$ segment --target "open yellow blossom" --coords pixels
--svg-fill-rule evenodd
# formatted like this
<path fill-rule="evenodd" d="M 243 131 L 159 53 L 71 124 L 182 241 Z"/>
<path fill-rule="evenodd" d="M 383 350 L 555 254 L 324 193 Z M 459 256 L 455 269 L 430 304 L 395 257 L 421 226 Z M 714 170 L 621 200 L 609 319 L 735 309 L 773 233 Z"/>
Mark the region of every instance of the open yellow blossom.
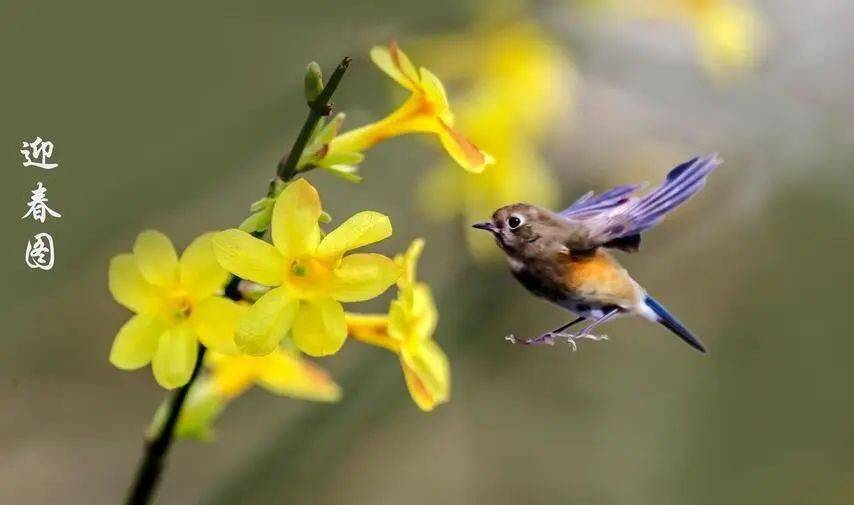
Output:
<path fill-rule="evenodd" d="M 388 349 L 399 356 L 406 384 L 413 400 L 421 410 L 430 411 L 440 404 L 447 402 L 450 396 L 450 367 L 445 354 L 433 338 L 438 316 L 430 289 L 427 285 L 416 281 L 416 265 L 424 244 L 422 239 L 415 240 L 404 255 L 400 255 L 395 259 L 405 272 L 398 281 L 398 295 L 391 305 L 387 315 L 362 314 L 347 313 L 347 329 L 353 337 L 366 343 Z"/>
<path fill-rule="evenodd" d="M 448 153 L 465 170 L 478 173 L 493 161 L 491 156 L 480 149 L 454 128 L 454 119 L 442 83 L 434 74 L 424 67 L 417 69 L 393 40 L 388 47 L 374 47 L 371 51 L 371 58 L 377 66 L 399 84 L 411 92 L 409 99 L 393 113 L 379 121 L 344 133 L 336 137 L 329 145 L 330 153 L 340 152 L 363 152 L 382 140 L 395 136 L 410 133 L 435 133 Z"/>
<path fill-rule="evenodd" d="M 151 363 L 154 376 L 159 384 L 169 390 L 187 384 L 195 364 L 199 340 L 209 348 L 225 353 L 238 352 L 232 338 L 239 316 L 239 309 L 234 302 L 219 295 L 228 275 L 215 259 L 211 243 L 213 233 L 204 234 L 193 241 L 179 258 L 170 240 L 160 232 L 150 230 L 139 233 L 132 253 L 120 254 L 111 260 L 109 268 L 109 289 L 116 301 L 136 313 L 119 331 L 112 345 L 110 360 L 117 368 L 128 370 L 137 369 Z"/>
<path fill-rule="evenodd" d="M 242 278 L 273 288 L 256 302 L 238 324 L 235 341 L 241 351 L 254 356 L 265 356 L 276 350 L 284 337 L 290 332 L 298 348 L 311 356 L 321 356 L 336 353 L 345 341 L 347 333 L 342 302 L 356 302 L 375 298 L 399 278 L 400 270 L 391 259 L 379 254 L 365 253 L 345 255 L 348 251 L 386 239 L 393 233 L 389 219 L 380 213 L 369 211 L 360 212 L 348 219 L 338 228 L 322 238 L 318 222 L 322 212 L 320 199 L 315 188 L 304 179 L 299 179 L 287 185 L 275 202 L 271 223 L 272 245 L 238 229 L 232 229 L 217 233 L 213 239 L 215 257 L 225 269 Z"/>

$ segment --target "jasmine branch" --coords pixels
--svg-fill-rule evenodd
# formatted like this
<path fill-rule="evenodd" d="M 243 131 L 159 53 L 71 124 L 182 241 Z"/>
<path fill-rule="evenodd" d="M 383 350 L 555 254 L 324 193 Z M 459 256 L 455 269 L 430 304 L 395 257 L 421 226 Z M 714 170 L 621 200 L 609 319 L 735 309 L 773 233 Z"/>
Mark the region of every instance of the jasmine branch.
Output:
<path fill-rule="evenodd" d="M 332 108 L 329 101 L 337 88 L 351 61 L 350 57 L 345 57 L 339 64 L 316 99 L 308 101 L 309 114 L 298 136 L 289 152 L 279 163 L 277 169 L 277 177 L 285 182 L 296 176 L 298 162 L 312 134 L 321 118 L 330 115 Z"/>
<path fill-rule="evenodd" d="M 167 417 L 160 432 L 153 438 L 146 442 L 144 453 L 128 496 L 126 503 L 132 505 L 149 504 L 159 481 L 164 467 L 166 457 L 174 439 L 175 430 L 184 404 L 191 388 L 200 373 L 206 349 L 203 345 L 199 344 L 197 361 L 187 384 L 176 390 L 169 404 Z M 276 176 L 270 184 L 268 195 L 273 192 L 277 181 L 288 181 L 294 178 L 298 172 L 297 164 L 320 119 L 330 114 L 332 109 L 330 100 L 343 77 L 351 61 L 350 57 L 345 57 L 338 65 L 316 98 L 308 101 L 309 113 L 290 151 L 280 161 L 277 166 Z M 238 286 L 240 278 L 232 276 L 225 288 L 225 295 L 234 300 L 242 299 Z M 263 235 L 263 231 L 253 234 Z"/>

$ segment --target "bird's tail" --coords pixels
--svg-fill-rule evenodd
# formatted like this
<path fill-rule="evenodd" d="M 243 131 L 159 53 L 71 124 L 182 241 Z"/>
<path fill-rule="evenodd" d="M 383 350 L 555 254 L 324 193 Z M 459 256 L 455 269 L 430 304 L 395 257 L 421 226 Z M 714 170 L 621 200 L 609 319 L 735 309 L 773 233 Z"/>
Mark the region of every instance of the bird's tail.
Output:
<path fill-rule="evenodd" d="M 701 352 L 706 352 L 705 346 L 699 339 L 692 335 L 690 331 L 675 317 L 668 312 L 660 303 L 648 295 L 644 301 L 645 305 L 651 312 L 652 319 L 665 327 L 678 336 L 689 345 Z"/>

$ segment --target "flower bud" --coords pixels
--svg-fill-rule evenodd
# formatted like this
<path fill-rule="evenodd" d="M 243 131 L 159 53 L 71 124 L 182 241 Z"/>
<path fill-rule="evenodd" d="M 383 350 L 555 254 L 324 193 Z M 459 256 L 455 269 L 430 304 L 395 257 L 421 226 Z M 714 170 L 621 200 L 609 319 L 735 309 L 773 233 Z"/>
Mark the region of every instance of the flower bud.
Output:
<path fill-rule="evenodd" d="M 306 99 L 308 102 L 312 102 L 318 98 L 324 87 L 322 74 L 320 66 L 315 61 L 308 64 L 304 80 L 304 90 Z"/>

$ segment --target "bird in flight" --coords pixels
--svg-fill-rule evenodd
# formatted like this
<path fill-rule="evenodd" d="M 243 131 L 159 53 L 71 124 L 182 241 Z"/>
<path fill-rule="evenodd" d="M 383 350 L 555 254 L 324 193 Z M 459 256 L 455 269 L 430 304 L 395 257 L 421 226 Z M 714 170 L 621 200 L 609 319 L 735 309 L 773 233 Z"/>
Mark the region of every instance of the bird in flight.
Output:
<path fill-rule="evenodd" d="M 493 213 L 491 220 L 472 225 L 476 228 L 490 232 L 506 256 L 512 274 L 529 291 L 579 316 L 571 322 L 535 338 L 517 341 L 526 344 L 553 344 L 557 338 L 565 338 L 575 350 L 577 339 L 601 340 L 608 337 L 593 335 L 592 330 L 601 324 L 621 315 L 635 315 L 661 324 L 698 351 L 706 352 L 704 344 L 640 286 L 617 261 L 608 249 L 636 252 L 640 246 L 641 233 L 659 224 L 665 216 L 700 190 L 712 172 L 723 161 L 716 155 L 694 158 L 673 168 L 660 186 L 643 196 L 636 196 L 642 185 L 622 185 L 600 194 L 588 192 L 563 211 L 557 213 L 530 204 L 518 203 L 500 208 Z M 568 328 L 585 321 L 587 325 L 577 333 L 567 333 Z M 516 339 L 511 335 L 506 338 L 515 344 Z"/>

